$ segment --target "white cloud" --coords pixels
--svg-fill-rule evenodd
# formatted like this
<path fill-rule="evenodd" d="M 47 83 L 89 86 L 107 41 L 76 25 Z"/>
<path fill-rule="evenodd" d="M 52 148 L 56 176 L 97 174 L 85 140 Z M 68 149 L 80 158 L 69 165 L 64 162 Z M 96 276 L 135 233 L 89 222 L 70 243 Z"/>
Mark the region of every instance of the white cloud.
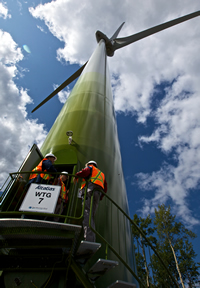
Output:
<path fill-rule="evenodd" d="M 71 92 L 69 88 L 69 87 L 64 88 L 67 90 L 63 90 L 58 93 L 58 98 L 60 102 L 64 104 L 69 96 Z M 54 84 L 53 86 L 54 90 L 58 88 L 57 87 L 60 85 L 56 85 Z"/>
<path fill-rule="evenodd" d="M 192 197 L 192 189 L 197 188 L 200 180 L 199 168 L 200 158 L 200 116 L 199 112 L 200 100 L 197 79 L 194 79 L 198 76 L 191 72 L 191 75 L 186 75 L 180 76 L 174 84 L 167 89 L 166 97 L 161 102 L 159 108 L 155 111 L 155 116 L 158 126 L 150 136 L 140 136 L 140 142 L 145 143 L 155 142 L 162 151 L 168 154 L 174 150 L 174 157 L 176 157 L 177 165 L 173 166 L 167 165 L 161 168 L 161 170 L 149 175 L 138 174 L 138 176 L 144 188 L 148 188 L 148 184 L 155 193 L 155 197 L 147 204 L 154 207 L 163 202 L 163 197 L 172 199 L 175 204 L 179 207 L 178 215 L 191 224 L 200 223 L 193 218 L 187 204 L 187 197 L 189 193 Z M 143 177 L 145 177 L 145 183 Z"/>
<path fill-rule="evenodd" d="M 6 3 L 0 3 L 0 17 L 5 18 L 3 19 L 10 18 L 11 18 L 11 16 L 8 12 L 8 10 L 6 6 Z"/>
<path fill-rule="evenodd" d="M 47 133 L 46 132 L 43 124 L 38 124 L 36 120 L 27 119 L 26 105 L 32 103 L 32 100 L 25 89 L 17 87 L 14 81 L 15 77 L 18 73 L 17 64 L 23 59 L 23 55 L 17 45 L 13 40 L 10 34 L 1 30 L 0 31 L 0 90 L 0 128 L 2 137 L 0 144 L 0 181 L 1 185 L 5 181 L 7 174 L 18 170 L 30 147 L 35 142 L 40 146 L 44 140 Z"/>
<path fill-rule="evenodd" d="M 144 200 L 143 212 L 160 203 L 172 199 L 178 210 L 178 214 L 185 220 L 193 224 L 197 223 L 187 205 L 186 198 L 193 188 L 197 187 L 200 177 L 197 172 L 200 154 L 199 120 L 199 114 L 198 110 L 200 98 L 200 60 L 199 56 L 200 44 L 199 17 L 191 20 L 151 36 L 138 42 L 116 51 L 115 56 L 109 59 L 109 65 L 111 69 L 116 111 L 129 112 L 136 115 L 138 122 L 145 123 L 148 117 L 153 117 L 157 123 L 156 129 L 150 136 L 142 135 L 139 143 L 147 143 L 154 142 L 165 153 L 171 152 L 178 163 L 173 166 L 166 163 L 160 170 L 150 174 L 141 174 L 137 176 L 143 181 L 143 188 L 149 188 L 156 190 L 155 195 L 151 200 Z M 110 37 L 121 23 L 126 21 L 119 37 L 128 36 L 172 19 L 191 13 L 200 9 L 200 4 L 199 0 L 190 1 L 186 0 L 150 1 L 141 0 L 132 2 L 128 1 L 116 0 L 113 7 L 113 1 L 100 1 L 94 2 L 90 0 L 83 1 L 57 0 L 29 9 L 30 13 L 36 18 L 44 20 L 52 34 L 64 43 L 64 48 L 59 48 L 57 52 L 57 59 L 81 64 L 88 60 L 96 45 L 94 35 L 96 30 L 100 30 Z M 171 83 L 161 101 L 157 98 L 158 108 L 153 106 L 158 85 L 164 83 Z"/>
<path fill-rule="evenodd" d="M 187 225 L 191 225 L 199 224 L 200 221 L 192 215 L 192 210 L 187 206 L 187 201 L 190 191 L 198 185 L 199 179 L 198 170 L 199 170 L 197 165 L 189 169 L 195 162 L 199 161 L 200 153 L 194 155 L 190 150 L 186 148 L 183 152 L 179 160 L 180 162 L 183 161 L 183 163 L 181 163 L 176 167 L 165 163 L 160 171 L 154 172 L 150 174 L 139 173 L 137 176 L 139 180 L 140 186 L 141 189 L 146 190 L 155 191 L 155 196 L 148 200 L 143 198 L 143 203 L 144 205 L 140 211 L 142 212 L 143 216 L 147 216 L 150 213 L 154 213 L 154 210 L 159 204 L 166 203 L 169 199 L 172 200 L 172 206 L 175 211 L 176 209 L 176 215 L 182 219 Z"/>
<path fill-rule="evenodd" d="M 47 31 L 46 33 L 45 31 L 41 26 L 37 25 L 37 27 L 40 31 L 45 33 L 46 35 Z"/>

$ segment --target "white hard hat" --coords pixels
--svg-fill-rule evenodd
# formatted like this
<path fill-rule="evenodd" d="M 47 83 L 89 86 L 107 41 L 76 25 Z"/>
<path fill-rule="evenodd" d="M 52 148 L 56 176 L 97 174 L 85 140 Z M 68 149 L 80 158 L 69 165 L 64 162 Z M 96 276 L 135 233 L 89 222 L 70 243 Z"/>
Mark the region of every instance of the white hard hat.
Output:
<path fill-rule="evenodd" d="M 54 157 L 56 162 L 57 158 L 54 154 L 50 153 L 49 153 L 45 155 L 45 158 L 50 157 Z"/>
<path fill-rule="evenodd" d="M 68 172 L 64 171 L 62 171 L 61 174 L 64 175 L 68 175 Z"/>
<path fill-rule="evenodd" d="M 88 162 L 87 165 L 92 164 L 94 164 L 97 168 L 97 163 L 94 161 L 92 160 Z"/>

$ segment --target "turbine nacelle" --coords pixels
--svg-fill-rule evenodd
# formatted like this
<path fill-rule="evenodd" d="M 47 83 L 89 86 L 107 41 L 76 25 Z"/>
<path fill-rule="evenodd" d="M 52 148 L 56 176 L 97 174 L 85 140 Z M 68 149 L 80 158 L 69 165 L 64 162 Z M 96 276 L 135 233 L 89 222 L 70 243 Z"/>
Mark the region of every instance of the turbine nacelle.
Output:
<path fill-rule="evenodd" d="M 114 50 L 115 52 L 114 48 L 113 43 L 114 45 L 114 41 L 108 38 L 105 34 L 98 30 L 97 32 L 96 30 L 96 39 L 98 44 L 101 40 L 104 40 L 105 42 L 107 56 L 108 56 L 112 57 L 114 54 Z"/>

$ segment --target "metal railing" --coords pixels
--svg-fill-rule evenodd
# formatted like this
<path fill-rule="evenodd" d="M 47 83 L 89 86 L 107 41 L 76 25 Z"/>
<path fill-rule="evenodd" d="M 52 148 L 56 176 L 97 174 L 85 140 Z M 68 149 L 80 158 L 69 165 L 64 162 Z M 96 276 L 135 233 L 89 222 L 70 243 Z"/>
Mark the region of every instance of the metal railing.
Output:
<path fill-rule="evenodd" d="M 82 221 L 84 212 L 85 199 L 82 204 L 82 199 L 77 196 L 78 192 L 75 185 L 73 185 L 72 180 L 73 174 L 68 174 L 70 183 L 68 196 L 68 200 L 66 204 L 62 204 L 66 206 L 62 214 L 52 214 L 39 212 L 19 211 L 21 205 L 30 186 L 27 180 L 32 172 L 33 171 L 22 172 L 22 173 L 18 172 L 10 173 L 10 175 L 5 182 L 1 188 L 2 194 L 0 197 L 0 218 L 4 217 L 5 218 L 10 218 L 11 216 L 17 218 L 21 218 L 22 215 L 26 215 L 28 219 L 28 215 L 34 216 L 53 217 L 59 217 L 63 223 L 69 223 L 73 222 L 74 224 Z M 40 182 L 35 184 L 49 184 L 54 185 L 54 180 L 53 182 L 51 179 L 42 183 Z M 57 177 L 60 175 L 60 172 L 55 172 L 50 175 Z M 50 174 L 47 172 L 37 172 L 37 174 Z"/>
<path fill-rule="evenodd" d="M 147 238 L 143 232 L 134 222 L 123 210 L 118 204 L 114 201 L 105 193 L 100 189 L 96 189 L 94 190 L 99 191 L 104 194 L 104 195 L 112 204 L 124 216 L 124 224 L 126 221 L 129 226 L 130 230 L 132 225 L 139 233 L 145 242 L 145 245 L 149 247 L 153 252 L 155 257 L 157 257 L 164 269 L 168 275 L 168 280 L 171 284 L 170 288 L 171 287 L 175 287 L 179 288 L 179 286 L 176 280 L 159 254 L 156 250 L 155 248 Z M 110 249 L 116 256 L 120 261 L 139 283 L 140 287 L 160 287 L 158 286 L 154 286 L 150 284 L 144 283 L 142 281 L 138 276 L 136 271 L 133 271 L 131 265 L 127 263 L 127 257 L 122 256 L 120 252 L 120 247 L 118 250 L 114 249 L 113 245 L 106 240 L 102 235 L 91 226 L 92 213 L 93 201 L 93 196 L 92 194 L 91 200 L 90 213 L 89 224 L 90 228 L 99 238 L 103 242 L 107 245 L 108 249 Z M 115 227 L 116 230 L 120 231 L 121 228 L 119 224 L 118 227 Z M 127 239 L 125 239 L 124 242 L 127 243 Z"/>

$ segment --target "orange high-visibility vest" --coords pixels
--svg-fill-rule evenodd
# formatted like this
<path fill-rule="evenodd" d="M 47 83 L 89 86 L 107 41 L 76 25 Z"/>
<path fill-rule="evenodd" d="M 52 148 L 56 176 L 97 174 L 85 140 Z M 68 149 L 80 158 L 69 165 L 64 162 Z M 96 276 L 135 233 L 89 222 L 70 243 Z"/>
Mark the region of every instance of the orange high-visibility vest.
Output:
<path fill-rule="evenodd" d="M 41 171 L 42 171 L 42 165 L 43 161 L 47 160 L 49 159 L 45 158 L 38 164 L 38 166 L 33 169 L 32 172 Z M 44 180 L 48 180 L 52 178 L 53 178 L 53 177 L 47 174 L 40 173 L 42 174 L 40 174 L 41 178 L 43 178 Z M 32 173 L 34 174 L 30 174 L 29 180 L 30 180 L 37 177 L 38 175 L 38 173 Z M 45 173 L 47 170 L 44 170 Z"/>
<path fill-rule="evenodd" d="M 60 195 L 63 200 L 65 200 L 66 203 L 68 199 L 67 190 L 65 186 L 65 185 L 61 179 L 60 180 L 61 186 L 61 190 Z"/>
<path fill-rule="evenodd" d="M 97 168 L 92 165 L 87 165 L 92 168 L 92 172 L 91 176 L 88 180 L 89 181 L 97 185 L 99 185 L 104 191 L 104 188 L 105 176 L 103 172 L 102 172 Z M 83 178 L 81 185 L 81 190 L 86 184 L 86 180 L 84 179 Z"/>

